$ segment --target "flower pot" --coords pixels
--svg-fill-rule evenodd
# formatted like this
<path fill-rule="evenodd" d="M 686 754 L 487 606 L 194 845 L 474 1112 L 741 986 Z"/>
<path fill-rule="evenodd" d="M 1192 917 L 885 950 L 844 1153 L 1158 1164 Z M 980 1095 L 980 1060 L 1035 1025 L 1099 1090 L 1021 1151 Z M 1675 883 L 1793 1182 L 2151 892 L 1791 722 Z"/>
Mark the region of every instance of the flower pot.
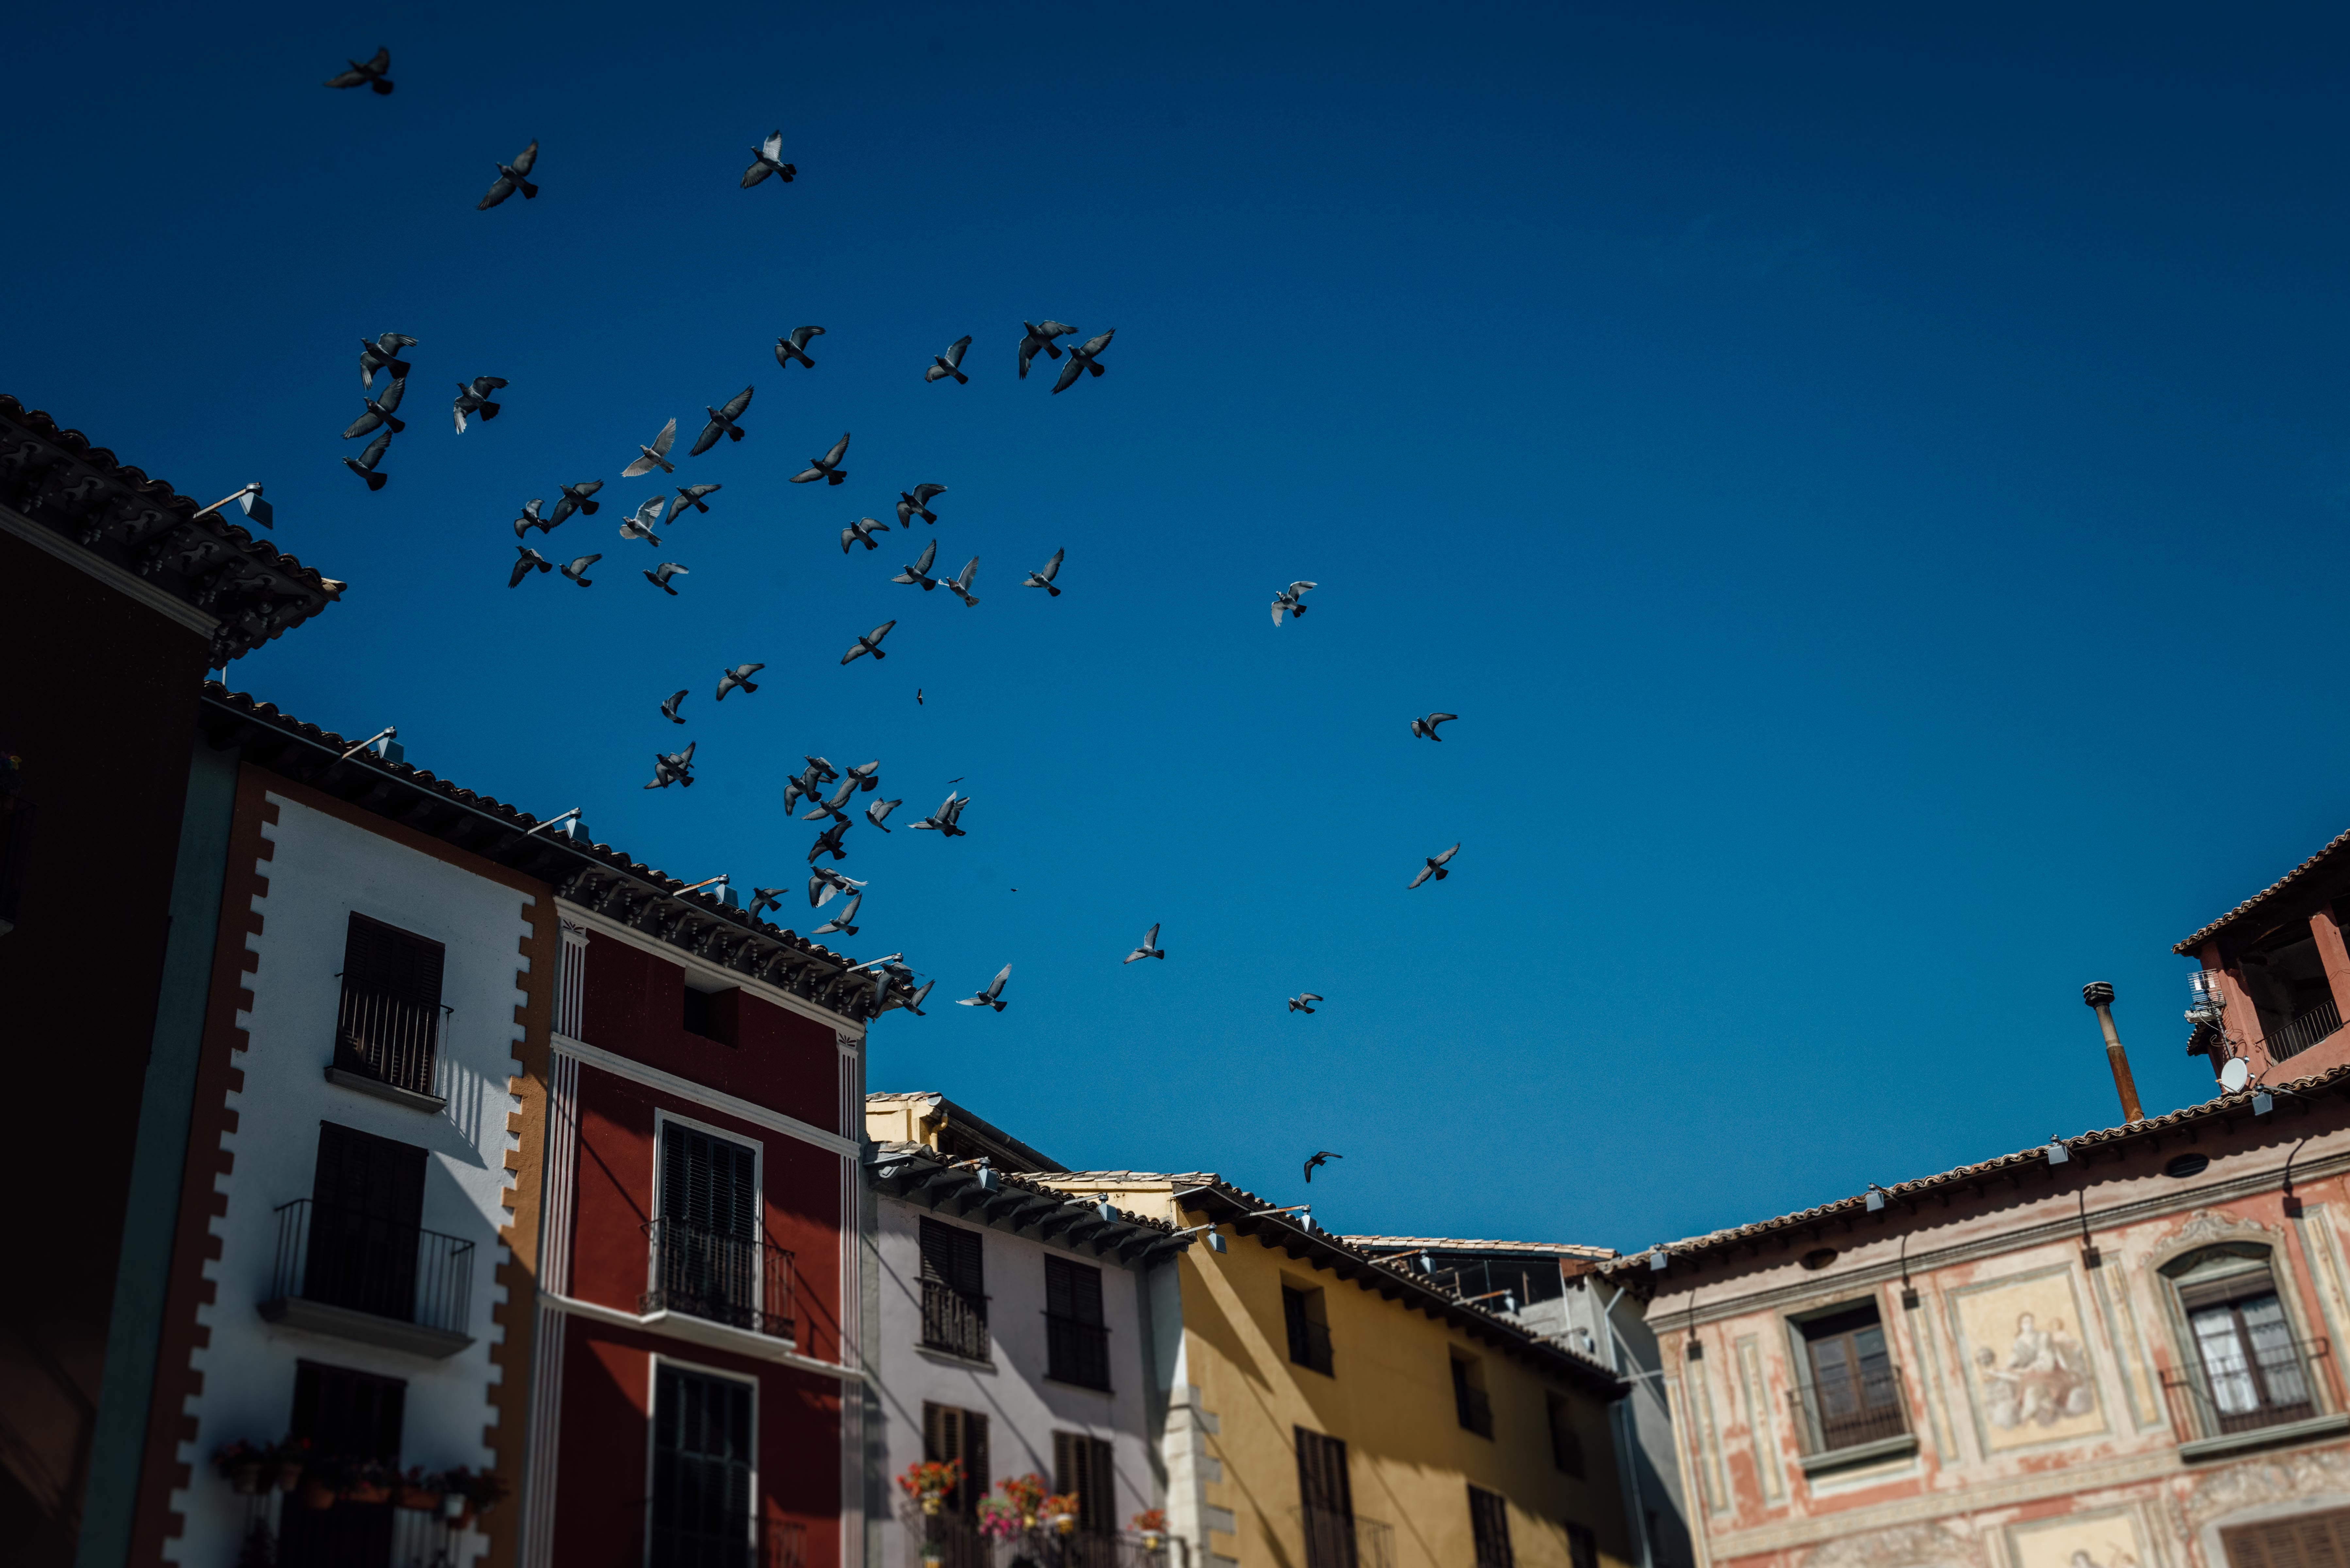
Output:
<path fill-rule="evenodd" d="M 390 1501 L 390 1489 L 383 1485 L 371 1482 L 359 1482 L 353 1484 L 347 1492 L 348 1501 L 363 1505 L 380 1505 Z"/>
<path fill-rule="evenodd" d="M 1162 1538 L 1158 1532 L 1144 1532 L 1141 1536 L 1141 1544 L 1145 1552 L 1155 1552 L 1161 1549 Z"/>
<path fill-rule="evenodd" d="M 276 1484 L 279 1490 L 292 1492 L 298 1485 L 301 1479 L 303 1467 L 298 1459 L 282 1459 L 276 1465 Z"/>
<path fill-rule="evenodd" d="M 304 1507 L 317 1511 L 331 1508 L 338 1499 L 333 1489 L 315 1480 L 304 1482 L 300 1490 L 300 1499 Z"/>
<path fill-rule="evenodd" d="M 449 1492 L 441 1499 L 440 1506 L 444 1517 L 452 1521 L 461 1521 L 469 1511 L 468 1499 L 460 1492 Z"/>
<path fill-rule="evenodd" d="M 400 1489 L 396 1501 L 400 1509 L 427 1512 L 439 1512 L 444 1504 L 442 1495 L 421 1486 L 404 1485 Z"/>
<path fill-rule="evenodd" d="M 936 1516 L 941 1511 L 942 1499 L 936 1494 L 925 1493 L 920 1500 L 920 1511 L 927 1516 Z"/>
<path fill-rule="evenodd" d="M 263 1466 L 258 1459 L 237 1463 L 231 1472 L 232 1486 L 238 1495 L 251 1496 L 259 1493 L 263 1489 Z"/>

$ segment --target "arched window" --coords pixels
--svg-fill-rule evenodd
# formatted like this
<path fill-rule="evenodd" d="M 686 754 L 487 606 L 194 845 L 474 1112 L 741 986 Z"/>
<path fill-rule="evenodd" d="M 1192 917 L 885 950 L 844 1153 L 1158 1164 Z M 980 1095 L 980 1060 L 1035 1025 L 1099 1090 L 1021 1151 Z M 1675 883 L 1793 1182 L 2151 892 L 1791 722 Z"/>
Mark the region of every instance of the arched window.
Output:
<path fill-rule="evenodd" d="M 2230 1241 L 2202 1249 L 2166 1263 L 2160 1272 L 2170 1281 L 2184 1321 L 2189 1357 L 2185 1386 L 2206 1434 L 2227 1434 L 2303 1419 L 2316 1415 L 2313 1379 L 2280 1290 L 2270 1248 L 2256 1241 Z"/>

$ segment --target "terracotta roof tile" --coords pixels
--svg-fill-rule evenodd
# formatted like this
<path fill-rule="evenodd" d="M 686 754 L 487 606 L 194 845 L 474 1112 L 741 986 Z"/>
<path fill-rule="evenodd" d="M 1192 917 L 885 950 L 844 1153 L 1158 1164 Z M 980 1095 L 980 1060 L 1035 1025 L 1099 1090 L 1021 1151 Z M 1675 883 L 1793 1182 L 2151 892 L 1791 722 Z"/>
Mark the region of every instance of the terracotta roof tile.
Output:
<path fill-rule="evenodd" d="M 2280 879 L 2173 946 L 2173 952 L 2191 957 L 2208 938 L 2239 920 L 2322 867 L 2336 859 L 2350 844 L 2350 831 L 2344 832 Z"/>

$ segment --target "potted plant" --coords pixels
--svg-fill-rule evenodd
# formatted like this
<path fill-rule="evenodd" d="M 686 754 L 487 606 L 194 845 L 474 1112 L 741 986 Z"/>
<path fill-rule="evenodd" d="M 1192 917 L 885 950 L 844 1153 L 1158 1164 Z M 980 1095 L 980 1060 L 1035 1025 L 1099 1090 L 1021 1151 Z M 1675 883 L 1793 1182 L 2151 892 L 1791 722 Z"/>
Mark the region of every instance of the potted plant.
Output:
<path fill-rule="evenodd" d="M 918 1503 L 920 1512 L 926 1516 L 936 1516 L 941 1511 L 944 1499 L 955 1490 L 962 1478 L 961 1461 L 951 1460 L 944 1462 L 926 1461 L 911 1465 L 898 1480 L 901 1490 Z"/>
<path fill-rule="evenodd" d="M 332 1508 L 348 1481 L 348 1468 L 338 1458 L 311 1454 L 304 1462 L 299 1496 L 304 1507 L 317 1511 Z"/>
<path fill-rule="evenodd" d="M 276 1447 L 272 1453 L 276 1472 L 276 1485 L 280 1491 L 291 1492 L 299 1485 L 309 1453 L 310 1444 L 307 1438 L 291 1438 Z"/>
<path fill-rule="evenodd" d="M 1139 1536 L 1142 1548 L 1146 1552 L 1157 1552 L 1163 1547 L 1166 1526 L 1166 1517 L 1163 1510 L 1150 1509 L 1134 1515 L 1130 1524 Z"/>
<path fill-rule="evenodd" d="M 363 1505 L 380 1505 L 390 1501 L 392 1474 L 381 1462 L 370 1459 L 353 1462 L 348 1468 L 343 1491 L 346 1501 Z"/>
<path fill-rule="evenodd" d="M 231 1481 L 234 1490 L 238 1495 L 252 1496 L 263 1490 L 265 1464 L 269 1456 L 267 1449 L 238 1439 L 226 1444 L 215 1453 L 214 1461 L 217 1473 Z"/>
<path fill-rule="evenodd" d="M 1042 1477 L 1033 1473 L 1018 1478 L 1008 1478 L 1000 1483 L 1006 1499 L 1018 1512 L 1021 1529 L 1032 1531 L 1037 1528 L 1039 1512 L 1049 1492 L 1049 1487 Z"/>
<path fill-rule="evenodd" d="M 428 1476 L 418 1467 L 411 1467 L 401 1479 L 396 1490 L 394 1501 L 402 1510 L 438 1513 L 444 1504 L 439 1476 Z"/>
<path fill-rule="evenodd" d="M 1006 1498 L 991 1496 L 981 1500 L 977 1507 L 978 1527 L 983 1536 L 992 1541 L 1000 1542 L 1009 1539 L 1020 1532 L 1020 1511 L 1016 1504 Z"/>
<path fill-rule="evenodd" d="M 1054 1494 L 1045 1498 L 1042 1505 L 1043 1515 L 1055 1532 L 1065 1536 L 1071 1534 L 1078 1523 L 1079 1494 Z"/>
<path fill-rule="evenodd" d="M 502 1475 L 494 1471 L 483 1470 L 471 1473 L 469 1478 L 468 1497 L 475 1513 L 483 1518 L 492 1514 L 500 1501 L 510 1494 L 510 1485 Z"/>

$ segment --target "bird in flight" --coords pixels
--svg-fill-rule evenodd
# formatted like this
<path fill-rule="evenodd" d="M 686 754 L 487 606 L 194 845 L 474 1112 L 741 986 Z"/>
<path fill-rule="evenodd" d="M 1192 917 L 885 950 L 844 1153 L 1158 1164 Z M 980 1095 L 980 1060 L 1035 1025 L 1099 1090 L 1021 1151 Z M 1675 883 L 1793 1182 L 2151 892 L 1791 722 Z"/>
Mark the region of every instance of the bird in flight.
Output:
<path fill-rule="evenodd" d="M 811 909 L 820 908 L 840 894 L 858 890 L 867 886 L 867 882 L 847 877 L 831 867 L 813 867 L 808 886 L 808 897 Z"/>
<path fill-rule="evenodd" d="M 380 47 L 369 61 L 348 61 L 348 69 L 328 79 L 323 85 L 335 88 L 351 88 L 366 85 L 377 95 L 390 95 L 394 89 L 394 84 L 389 79 L 390 57 L 388 47 Z"/>
<path fill-rule="evenodd" d="M 1054 342 L 1054 338 L 1076 333 L 1076 328 L 1056 321 L 1048 320 L 1041 324 L 1022 323 L 1025 333 L 1018 348 L 1018 375 L 1021 379 L 1027 376 L 1033 358 L 1040 350 L 1055 360 L 1061 358 L 1062 351 Z"/>
<path fill-rule="evenodd" d="M 846 851 L 842 841 L 851 823 L 844 817 L 834 821 L 818 837 L 808 851 L 807 859 L 812 865 L 820 854 L 829 852 L 836 861 L 846 858 Z"/>
<path fill-rule="evenodd" d="M 979 558 L 974 556 L 953 579 L 943 579 L 943 586 L 961 598 L 967 607 L 975 607 L 979 600 L 970 590 Z"/>
<path fill-rule="evenodd" d="M 878 543 L 872 536 L 879 532 L 888 531 L 888 524 L 868 517 L 860 519 L 841 531 L 841 547 L 844 554 L 848 553 L 854 544 L 861 542 L 868 551 L 878 549 Z"/>
<path fill-rule="evenodd" d="M 515 587 L 534 570 L 543 574 L 554 569 L 552 563 L 526 545 L 518 545 L 518 558 L 512 567 L 509 583 L 510 588 Z"/>
<path fill-rule="evenodd" d="M 1316 1011 L 1310 1003 L 1325 1000 L 1320 994 L 1304 991 L 1298 997 L 1288 999 L 1288 1010 L 1294 1012 L 1301 1012 L 1311 1014 Z"/>
<path fill-rule="evenodd" d="M 417 346 L 419 340 L 411 337 L 393 332 L 385 332 L 373 340 L 361 339 L 360 363 L 363 390 L 371 388 L 375 375 L 380 370 L 388 369 L 395 379 L 404 379 L 410 371 L 410 364 L 398 357 L 400 350 Z"/>
<path fill-rule="evenodd" d="M 835 486 L 844 483 L 848 474 L 841 466 L 851 438 L 848 433 L 845 433 L 825 457 L 809 459 L 809 468 L 791 477 L 791 483 L 809 483 L 822 478 Z"/>
<path fill-rule="evenodd" d="M 658 466 L 666 473 L 674 473 L 674 465 L 668 461 L 666 456 L 674 441 L 677 422 L 672 417 L 650 446 L 639 445 L 639 457 L 622 470 L 622 477 L 639 477 Z"/>
<path fill-rule="evenodd" d="M 526 178 L 535 164 L 539 143 L 535 140 L 510 163 L 497 164 L 498 176 L 477 206 L 477 212 L 503 203 L 518 189 L 526 200 L 535 198 L 539 193 L 537 186 Z"/>
<path fill-rule="evenodd" d="M 657 568 L 642 573 L 645 577 L 671 597 L 676 597 L 678 592 L 670 583 L 671 576 L 679 575 L 690 575 L 687 567 L 678 564 L 663 562 Z"/>
<path fill-rule="evenodd" d="M 842 908 L 824 924 L 814 929 L 812 935 L 838 934 L 857 935 L 858 929 L 854 922 L 861 906 L 862 892 L 850 896 Z"/>
<path fill-rule="evenodd" d="M 543 532 L 550 532 L 556 523 L 542 514 L 543 498 L 534 498 L 525 504 L 513 524 L 515 535 L 518 540 L 525 538 L 529 530 L 536 528 Z"/>
<path fill-rule="evenodd" d="M 1271 612 L 1274 624 L 1282 625 L 1285 612 L 1302 618 L 1308 607 L 1302 602 L 1304 593 L 1316 587 L 1317 584 L 1311 581 L 1301 580 L 1294 582 L 1286 588 L 1279 592 L 1272 602 Z"/>
<path fill-rule="evenodd" d="M 1027 575 L 1023 586 L 1045 587 L 1050 597 L 1060 597 L 1063 591 L 1055 586 L 1054 581 L 1064 560 L 1065 549 L 1056 549 L 1052 557 L 1039 569 Z"/>
<path fill-rule="evenodd" d="M 917 700 L 918 705 L 926 705 L 924 695 L 923 689 L 918 687 L 917 693 Z"/>
<path fill-rule="evenodd" d="M 1107 348 L 1115 333 L 1114 328 L 1067 350 L 1068 361 L 1063 368 L 1053 391 L 1057 394 L 1076 383 L 1082 372 L 1089 370 L 1096 378 L 1106 374 L 1106 368 L 1097 362 L 1097 357 Z"/>
<path fill-rule="evenodd" d="M 1447 712 L 1433 712 L 1426 716 L 1414 718 L 1410 722 L 1411 733 L 1416 737 L 1423 737 L 1440 743 L 1441 738 L 1436 728 L 1443 722 L 1456 721 L 1458 714 Z"/>
<path fill-rule="evenodd" d="M 1306 1161 L 1304 1168 L 1305 1180 L 1310 1184 L 1314 1170 L 1326 1163 L 1329 1159 L 1345 1158 L 1333 1151 L 1318 1151 Z"/>
<path fill-rule="evenodd" d="M 1130 952 L 1121 962 L 1130 963 L 1141 959 L 1149 958 L 1163 960 L 1166 955 L 1164 950 L 1159 947 L 1158 940 L 1160 924 L 1155 923 L 1148 931 L 1140 945 Z"/>
<path fill-rule="evenodd" d="M 623 538 L 646 541 L 658 547 L 661 542 L 652 529 L 660 522 L 668 499 L 658 494 L 642 503 L 634 513 L 621 523 L 618 531 Z"/>
<path fill-rule="evenodd" d="M 560 486 L 561 494 L 553 510 L 550 526 L 561 524 L 576 512 L 592 516 L 598 511 L 600 504 L 589 499 L 603 487 L 603 480 L 590 481 Z"/>
<path fill-rule="evenodd" d="M 929 981 L 912 992 L 900 1004 L 907 1011 L 916 1017 L 927 1016 L 920 1006 L 934 987 L 936 981 Z"/>
<path fill-rule="evenodd" d="M 937 581 L 928 574 L 935 560 L 939 544 L 934 537 L 928 544 L 916 563 L 902 567 L 900 573 L 889 579 L 894 583 L 919 586 L 926 592 L 935 588 Z"/>
<path fill-rule="evenodd" d="M 857 782 L 860 789 L 868 793 L 878 789 L 878 771 L 880 764 L 877 759 L 847 769 L 845 776 Z"/>
<path fill-rule="evenodd" d="M 598 553 L 575 558 L 571 561 L 559 566 L 558 570 L 567 577 L 583 587 L 592 587 L 592 580 L 584 576 L 588 568 L 602 558 L 602 555 Z"/>
<path fill-rule="evenodd" d="M 1008 963 L 995 976 L 990 984 L 971 997 L 958 1000 L 959 1006 L 991 1007 L 1000 1013 L 1007 1005 L 1001 994 L 1011 972 L 1013 967 Z"/>
<path fill-rule="evenodd" d="M 966 831 L 959 826 L 959 816 L 970 802 L 969 797 L 959 796 L 951 791 L 943 805 L 929 816 L 912 825 L 916 829 L 938 831 L 947 837 L 966 836 Z"/>
<path fill-rule="evenodd" d="M 672 523 L 690 506 L 706 515 L 710 510 L 703 498 L 722 489 L 722 485 L 715 483 L 706 483 L 677 487 L 677 500 L 672 504 L 670 514 Z"/>
<path fill-rule="evenodd" d="M 781 161 L 783 136 L 779 129 L 771 131 L 760 145 L 753 150 L 753 161 L 743 175 L 741 188 L 749 188 L 762 182 L 771 175 L 779 175 L 784 182 L 791 182 L 795 177 L 796 166 Z"/>
<path fill-rule="evenodd" d="M 723 671 L 714 701 L 722 701 L 732 691 L 738 687 L 746 692 L 755 692 L 759 686 L 749 678 L 764 668 L 764 663 L 745 663 Z"/>
<path fill-rule="evenodd" d="M 879 644 L 896 623 L 893 618 L 858 637 L 855 645 L 842 656 L 841 663 L 845 665 L 860 656 L 869 654 L 878 660 L 887 657 Z"/>
<path fill-rule="evenodd" d="M 748 912 L 751 919 L 756 921 L 765 909 L 780 908 L 783 893 L 787 889 L 780 888 L 754 888 L 753 889 L 753 898 Z"/>
<path fill-rule="evenodd" d="M 1414 888 L 1431 879 L 1441 880 L 1450 875 L 1446 865 L 1459 851 L 1461 845 L 1457 843 L 1440 855 L 1427 858 L 1423 867 L 1408 886 L 1408 890 Z"/>
<path fill-rule="evenodd" d="M 896 509 L 900 528 L 910 526 L 910 516 L 920 515 L 928 524 L 935 524 L 937 517 L 928 507 L 929 502 L 937 495 L 946 493 L 947 486 L 931 483 L 918 484 L 910 493 L 902 491 Z"/>
<path fill-rule="evenodd" d="M 747 387 L 720 408 L 704 407 L 709 421 L 690 451 L 689 456 L 699 456 L 705 452 L 723 436 L 738 443 L 746 434 L 736 422 L 747 409 L 754 395 L 754 387 Z"/>
<path fill-rule="evenodd" d="M 663 716 L 674 723 L 682 725 L 687 722 L 681 716 L 679 710 L 689 692 L 685 690 L 680 690 L 660 704 L 660 711 Z"/>
<path fill-rule="evenodd" d="M 806 343 L 815 337 L 824 335 L 826 329 L 819 326 L 802 326 L 776 340 L 775 353 L 779 366 L 786 368 L 795 360 L 806 368 L 813 369 L 816 363 L 806 352 Z"/>
<path fill-rule="evenodd" d="M 455 428 L 458 433 L 463 433 L 467 427 L 469 415 L 477 412 L 484 421 L 494 419 L 501 410 L 501 404 L 491 400 L 491 394 L 509 384 L 504 379 L 482 375 L 469 383 L 461 382 L 452 407 Z"/>
<path fill-rule="evenodd" d="M 886 826 L 886 819 L 896 808 L 903 804 L 902 799 L 890 799 L 868 803 L 865 808 L 864 815 L 868 823 L 885 833 L 891 832 Z"/>
<path fill-rule="evenodd" d="M 925 372 L 925 382 L 934 382 L 951 376 L 960 384 L 967 384 L 969 378 L 959 367 L 972 340 L 970 335 L 966 335 L 949 346 L 944 352 L 933 357 L 933 364 Z"/>
<path fill-rule="evenodd" d="M 363 478 L 370 491 L 380 491 L 388 481 L 388 475 L 376 472 L 377 465 L 386 453 L 392 438 L 392 431 L 386 430 L 378 434 L 356 460 L 346 456 L 343 460 L 346 465 Z"/>
<path fill-rule="evenodd" d="M 404 431 L 406 422 L 393 416 L 404 394 L 405 376 L 391 379 L 380 399 L 371 396 L 364 397 L 364 411 L 343 433 L 343 439 L 355 439 L 380 428 L 387 428 L 395 434 Z"/>
<path fill-rule="evenodd" d="M 656 768 L 654 780 L 643 787 L 647 789 L 664 789 L 674 782 L 691 787 L 694 781 L 691 775 L 692 757 L 698 742 L 692 742 L 678 753 L 656 753 Z"/>
<path fill-rule="evenodd" d="M 856 782 L 852 779 L 844 783 L 829 800 L 817 802 L 808 813 L 803 815 L 801 820 L 811 821 L 826 818 L 837 822 L 847 821 L 847 815 L 843 808 L 858 791 Z M 806 792 L 813 800 L 814 791 Z"/>

